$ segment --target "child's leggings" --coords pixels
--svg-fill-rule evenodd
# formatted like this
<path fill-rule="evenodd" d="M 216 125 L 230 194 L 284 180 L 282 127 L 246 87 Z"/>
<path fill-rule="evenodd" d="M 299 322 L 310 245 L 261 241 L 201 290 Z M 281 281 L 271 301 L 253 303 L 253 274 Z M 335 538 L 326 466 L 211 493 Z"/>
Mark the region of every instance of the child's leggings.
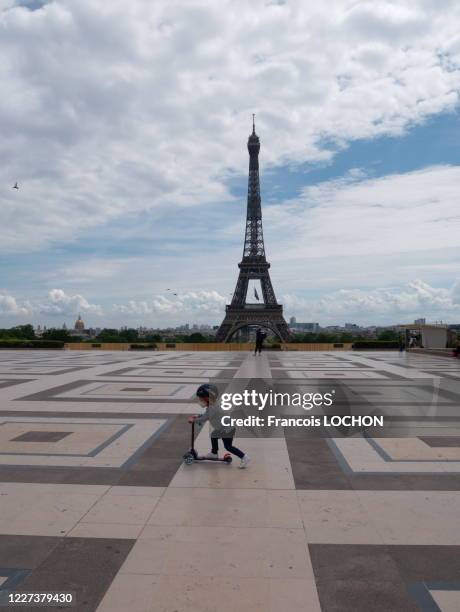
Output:
<path fill-rule="evenodd" d="M 238 448 L 233 446 L 233 436 L 228 438 L 222 438 L 223 443 L 226 450 L 240 458 L 244 457 L 244 453 Z M 211 438 L 212 448 L 212 453 L 218 453 L 218 438 L 213 437 Z"/>

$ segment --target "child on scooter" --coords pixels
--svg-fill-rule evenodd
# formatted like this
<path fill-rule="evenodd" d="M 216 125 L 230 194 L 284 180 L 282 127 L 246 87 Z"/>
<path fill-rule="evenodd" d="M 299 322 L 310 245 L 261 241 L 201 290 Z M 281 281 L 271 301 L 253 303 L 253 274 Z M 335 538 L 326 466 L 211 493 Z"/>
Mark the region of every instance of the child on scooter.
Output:
<path fill-rule="evenodd" d="M 226 427 L 222 425 L 221 418 L 223 414 L 217 402 L 218 390 L 216 386 L 211 384 L 203 384 L 197 390 L 196 395 L 201 405 L 206 411 L 202 414 L 189 417 L 189 422 L 194 422 L 201 426 L 208 420 L 211 428 L 210 432 L 212 449 L 205 457 L 209 459 L 217 459 L 218 455 L 218 440 L 220 437 L 226 450 L 240 458 L 240 463 L 239 468 L 246 468 L 250 459 L 248 455 L 244 453 L 239 449 L 233 446 L 233 439 L 236 431 L 234 427 Z"/>

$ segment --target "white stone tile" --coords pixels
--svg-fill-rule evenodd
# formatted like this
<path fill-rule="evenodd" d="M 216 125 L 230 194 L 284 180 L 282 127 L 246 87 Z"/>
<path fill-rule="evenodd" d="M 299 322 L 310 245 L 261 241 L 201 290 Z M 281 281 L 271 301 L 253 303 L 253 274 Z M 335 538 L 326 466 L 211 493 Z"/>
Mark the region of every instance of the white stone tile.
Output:
<path fill-rule="evenodd" d="M 427 444 L 418 438 L 379 438 L 376 442 L 382 450 L 390 456 L 392 460 L 396 461 L 400 460 L 423 461 L 436 461 L 444 459 L 451 460 L 458 460 L 460 465 L 460 447 L 431 447 Z"/>
<path fill-rule="evenodd" d="M 460 545 L 460 531 L 459 527 L 460 505 L 460 491 L 357 491 L 356 493 L 362 505 L 373 519 L 377 530 L 385 544 L 423 545 Z"/>
<path fill-rule="evenodd" d="M 320 606 L 314 580 L 303 579 L 210 577 L 204 576 L 183 577 L 150 575 L 134 574 L 118 574 L 101 602 L 97 612 L 173 612 L 236 612 L 278 612 L 285 609 L 295 612 L 320 612 Z"/>
<path fill-rule="evenodd" d="M 142 525 L 145 524 L 159 500 L 158 497 L 135 495 L 111 495 L 107 497 L 105 496 L 92 506 L 82 519 L 82 522 L 99 523 L 112 523 Z"/>
<path fill-rule="evenodd" d="M 31 499 L 29 507 L 18 513 L 17 520 L 22 521 L 32 521 L 43 522 L 54 521 L 58 522 L 62 520 L 66 522 L 70 521 L 74 523 L 78 522 L 98 500 L 99 496 L 71 494 L 56 494 L 52 495 L 42 495 L 35 499 Z"/>
<path fill-rule="evenodd" d="M 441 612 L 458 612 L 460 609 L 460 590 L 430 590 L 430 594 L 438 606 Z"/>
<path fill-rule="evenodd" d="M 301 519 L 298 500 L 295 491 L 279 491 L 255 489 L 222 489 L 200 488 L 168 488 L 150 517 L 147 524 L 171 526 L 175 525 L 192 527 L 197 526 L 260 527 L 285 527 L 302 528 L 303 524 Z"/>
<path fill-rule="evenodd" d="M 99 538 L 128 539 L 137 539 L 143 527 L 143 524 L 133 524 L 101 523 L 79 522 L 75 527 L 68 532 L 66 537 Z"/>
<path fill-rule="evenodd" d="M 127 558 L 120 571 L 125 574 L 137 573 L 174 575 L 179 576 L 198 576 L 290 578 L 314 578 L 303 529 L 210 527 L 146 526 Z"/>
<path fill-rule="evenodd" d="M 101 496 L 110 489 L 109 485 L 66 484 L 35 483 L 10 482 L 0 482 L 0 495 L 4 493 L 17 493 L 29 495 L 31 499 L 35 499 L 37 495 L 70 494 Z"/>
<path fill-rule="evenodd" d="M 0 535 L 30 535 L 45 536 L 64 537 L 75 525 L 75 521 L 66 519 L 64 520 L 50 522 L 44 521 L 22 521 L 16 520 L 6 521 L 0 520 Z"/>
<path fill-rule="evenodd" d="M 161 497 L 166 489 L 165 487 L 157 487 L 135 486 L 111 486 L 107 491 L 105 497 L 122 495 L 137 496 L 149 496 L 157 498 Z"/>
<path fill-rule="evenodd" d="M 383 544 L 382 538 L 376 529 L 374 518 L 360 502 L 359 497 L 355 491 L 335 491 L 319 490 L 297 491 L 299 503 L 308 543 L 325 544 Z"/>

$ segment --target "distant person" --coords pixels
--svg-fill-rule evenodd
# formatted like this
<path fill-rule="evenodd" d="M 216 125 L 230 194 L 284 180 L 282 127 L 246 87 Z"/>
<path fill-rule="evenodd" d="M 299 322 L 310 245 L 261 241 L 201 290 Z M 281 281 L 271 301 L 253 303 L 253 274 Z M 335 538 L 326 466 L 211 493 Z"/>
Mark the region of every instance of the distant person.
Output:
<path fill-rule="evenodd" d="M 263 347 L 263 343 L 266 337 L 266 333 L 261 330 L 263 329 L 259 328 L 258 327 L 256 334 L 256 341 L 254 355 L 257 355 L 258 352 L 260 355 Z"/>

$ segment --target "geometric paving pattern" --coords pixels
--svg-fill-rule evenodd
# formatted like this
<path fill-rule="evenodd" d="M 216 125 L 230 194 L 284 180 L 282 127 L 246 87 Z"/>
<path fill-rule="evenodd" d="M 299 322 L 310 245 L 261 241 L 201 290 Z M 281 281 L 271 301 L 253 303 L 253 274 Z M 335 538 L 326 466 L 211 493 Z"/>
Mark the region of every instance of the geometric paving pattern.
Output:
<path fill-rule="evenodd" d="M 151 443 L 167 423 L 165 419 L 104 419 L 104 422 L 95 422 L 91 419 L 78 419 L 27 417 L 0 417 L 0 465 L 12 466 L 17 465 L 45 466 L 50 465 L 102 467 L 121 467 L 133 462 L 138 454 Z"/>
<path fill-rule="evenodd" d="M 0 352 L 0 591 L 74 591 L 78 600 L 74 610 L 107 612 L 168 611 L 278 612 L 284 608 L 297 612 L 460 610 L 460 435 L 457 429 L 460 404 L 460 364 L 458 360 L 393 352 L 267 352 L 258 357 L 240 352 L 5 351 Z M 213 380 L 221 390 L 241 389 L 254 379 L 267 387 L 300 391 L 328 385 L 331 378 L 349 405 L 388 411 L 398 419 L 412 419 L 410 437 L 339 434 L 335 437 L 314 436 L 300 428 L 286 428 L 265 439 L 240 430 L 235 443 L 253 458 L 247 470 L 221 464 L 182 465 L 181 458 L 189 443 L 188 415 L 199 411 L 193 395 L 199 383 Z M 445 420 L 440 431 L 416 420 L 420 414 L 433 415 L 433 397 Z M 205 426 L 195 441 L 199 451 L 209 451 L 209 434 Z"/>

